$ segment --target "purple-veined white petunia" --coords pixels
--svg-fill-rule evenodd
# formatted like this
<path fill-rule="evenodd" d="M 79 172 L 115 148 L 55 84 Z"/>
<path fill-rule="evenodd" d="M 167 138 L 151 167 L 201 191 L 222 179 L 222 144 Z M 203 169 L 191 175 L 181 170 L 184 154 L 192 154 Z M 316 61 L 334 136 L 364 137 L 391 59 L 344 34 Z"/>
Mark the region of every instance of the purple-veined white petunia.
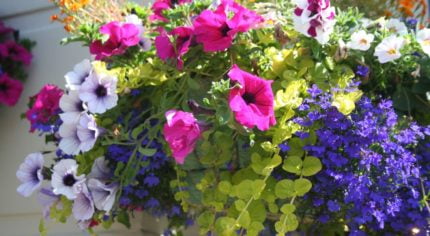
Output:
<path fill-rule="evenodd" d="M 109 168 L 107 164 L 108 164 L 104 157 L 98 157 L 94 162 L 90 173 L 88 176 L 88 178 L 93 178 L 98 179 L 102 181 L 106 181 L 110 180 L 112 176 L 112 172 L 110 168 Z"/>
<path fill-rule="evenodd" d="M 115 201 L 116 194 L 117 192 L 119 187 L 117 183 L 114 183 L 106 184 L 97 179 L 89 179 L 88 184 L 88 186 L 91 192 L 92 196 L 94 200 L 94 203 L 97 209 L 102 210 L 108 212 L 111 210 Z"/>
<path fill-rule="evenodd" d="M 64 93 L 60 100 L 59 105 L 62 111 L 59 115 L 61 119 L 64 123 L 75 123 L 79 121 L 81 115 L 86 111 L 86 107 L 79 97 L 79 93 L 76 91 L 69 91 L 69 93 Z"/>
<path fill-rule="evenodd" d="M 43 179 L 43 175 L 42 173 L 44 161 L 43 155 L 40 153 L 32 153 L 27 156 L 24 161 L 19 167 L 18 171 L 16 173 L 17 178 L 21 181 L 21 185 L 17 188 L 17 192 L 21 194 L 21 195 L 25 197 L 29 197 L 34 191 L 41 187 Z"/>
<path fill-rule="evenodd" d="M 64 77 L 65 77 L 66 83 L 66 87 L 70 90 L 78 90 L 81 85 L 91 73 L 92 69 L 92 65 L 90 61 L 88 59 L 84 59 L 83 61 L 75 65 L 73 71 L 68 72 Z"/>
<path fill-rule="evenodd" d="M 403 38 L 392 35 L 382 40 L 382 42 L 376 46 L 374 54 L 378 59 L 378 60 L 381 64 L 396 60 L 397 59 L 401 57 L 401 55 L 400 51 L 402 48 L 404 44 L 404 40 Z"/>
<path fill-rule="evenodd" d="M 80 190 L 75 199 L 74 202 L 72 210 L 74 218 L 79 221 L 84 221 L 90 219 L 93 215 L 95 211 L 94 204 L 91 194 L 89 193 L 87 185 L 85 183 L 81 183 L 78 187 Z"/>
<path fill-rule="evenodd" d="M 97 125 L 94 117 L 85 113 L 80 117 L 79 123 L 77 127 L 77 135 L 79 139 L 80 143 L 79 148 L 81 151 L 86 152 L 92 149 L 100 133 L 100 130 Z"/>
<path fill-rule="evenodd" d="M 112 108 L 116 106 L 118 99 L 118 95 L 116 94 L 117 78 L 111 75 L 103 74 L 91 73 L 90 75 L 82 85 L 79 90 L 79 96 L 82 101 L 86 103 L 89 111 L 93 113 L 103 113 L 107 110 Z"/>
<path fill-rule="evenodd" d="M 43 216 L 45 219 L 49 219 L 50 215 L 50 210 L 53 205 L 60 201 L 60 196 L 53 193 L 52 188 L 42 188 L 39 192 L 38 197 L 38 201 L 39 203 L 42 207 Z"/>
<path fill-rule="evenodd" d="M 58 195 L 60 194 L 65 196 L 69 199 L 72 200 L 76 198 L 78 194 L 82 191 L 82 185 L 85 181 L 85 176 L 83 175 L 78 176 L 77 173 L 78 166 L 75 160 L 71 159 L 64 159 L 55 164 L 53 170 L 51 184 L 53 189 L 53 193 Z"/>
<path fill-rule="evenodd" d="M 77 133 L 77 123 L 64 123 L 60 126 L 59 131 L 59 135 L 61 138 L 59 145 L 59 148 L 65 153 L 69 155 L 75 155 L 79 154 L 80 150 L 79 148 L 81 143 Z"/>

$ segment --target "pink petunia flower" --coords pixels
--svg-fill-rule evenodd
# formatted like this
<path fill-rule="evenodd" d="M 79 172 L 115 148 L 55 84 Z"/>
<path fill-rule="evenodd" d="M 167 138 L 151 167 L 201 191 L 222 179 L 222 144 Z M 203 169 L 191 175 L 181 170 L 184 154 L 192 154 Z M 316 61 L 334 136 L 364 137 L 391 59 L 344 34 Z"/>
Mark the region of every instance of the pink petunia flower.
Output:
<path fill-rule="evenodd" d="M 26 113 L 27 119 L 31 124 L 30 132 L 34 132 L 36 126 L 40 124 L 48 124 L 52 117 L 53 117 L 60 113 L 59 102 L 63 94 L 63 90 L 54 85 L 47 84 L 40 90 L 38 94 L 34 95 L 31 99 L 35 101 L 32 106 Z"/>
<path fill-rule="evenodd" d="M 163 130 L 163 134 L 165 139 L 169 145 L 170 149 L 172 150 L 172 154 L 175 160 L 179 164 L 183 164 L 187 155 L 189 155 L 194 149 L 195 145 L 197 141 L 201 135 L 201 130 L 197 120 L 192 113 L 174 110 L 168 110 L 165 115 L 168 122 L 164 126 Z"/>
<path fill-rule="evenodd" d="M 0 35 L 5 34 L 12 32 L 13 32 L 13 28 L 12 28 L 5 26 L 3 22 L 0 22 Z"/>
<path fill-rule="evenodd" d="M 96 55 L 96 60 L 101 60 L 107 57 L 116 55 L 120 55 L 124 53 L 128 47 L 134 46 L 139 44 L 141 30 L 135 24 L 129 23 L 122 23 L 114 21 L 103 25 L 100 29 L 100 33 L 104 34 L 109 36 L 108 40 L 104 43 L 100 40 L 95 41 L 90 44 L 90 53 Z"/>
<path fill-rule="evenodd" d="M 6 73 L 0 75 L 0 104 L 3 104 L 7 106 L 14 106 L 18 101 L 20 97 L 23 90 L 23 86 L 21 82 L 18 80 L 13 79 L 9 77 Z"/>
<path fill-rule="evenodd" d="M 23 63 L 23 64 L 27 65 L 31 64 L 32 58 L 32 54 L 25 48 L 19 44 L 14 41 L 6 41 L 5 43 L 1 44 L 0 45 L 0 57 L 5 58 L 10 58 L 14 61 Z"/>
<path fill-rule="evenodd" d="M 235 64 L 228 74 L 231 81 L 238 83 L 241 87 L 236 87 L 231 90 L 229 96 L 229 104 L 230 108 L 234 113 L 236 121 L 240 124 L 248 128 L 254 128 L 256 125 L 259 130 L 263 131 L 267 130 L 271 126 L 275 125 L 276 121 L 274 113 L 274 96 L 271 87 L 272 80 L 265 80 L 242 70 Z"/>
<path fill-rule="evenodd" d="M 166 61 L 173 58 L 178 69 L 181 70 L 183 67 L 184 61 L 183 63 L 182 56 L 184 55 L 189 51 L 189 47 L 192 45 L 193 39 L 193 28 L 189 27 L 177 27 L 170 33 L 175 39 L 175 43 L 171 42 L 167 33 L 162 29 L 160 36 L 157 36 L 155 40 L 155 45 L 157 50 L 157 54 L 162 60 Z"/>
<path fill-rule="evenodd" d="M 255 12 L 244 7 L 231 0 L 223 0 L 215 11 L 207 10 L 203 11 L 194 21 L 194 25 L 196 40 L 198 43 L 202 43 L 205 52 L 210 52 L 221 51 L 228 48 L 232 45 L 233 40 L 238 32 L 246 32 L 252 28 L 254 28 L 264 21 L 263 17 L 262 17 Z M 228 17 L 232 15 L 232 18 Z"/>
<path fill-rule="evenodd" d="M 175 4 L 179 4 L 179 5 L 192 2 L 192 0 L 156 0 L 153 4 L 151 8 L 151 9 L 153 12 L 153 14 L 148 18 L 152 21 L 159 21 L 168 22 L 168 19 L 163 15 L 163 11 L 167 9 L 173 9 Z"/>

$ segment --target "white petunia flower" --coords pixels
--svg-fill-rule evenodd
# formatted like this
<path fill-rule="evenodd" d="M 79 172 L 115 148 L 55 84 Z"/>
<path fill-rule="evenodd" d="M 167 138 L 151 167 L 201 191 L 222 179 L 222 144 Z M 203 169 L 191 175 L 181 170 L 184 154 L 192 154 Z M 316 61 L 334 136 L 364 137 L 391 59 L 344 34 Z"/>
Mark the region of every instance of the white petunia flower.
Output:
<path fill-rule="evenodd" d="M 100 131 L 96 123 L 95 118 L 91 115 L 84 113 L 81 117 L 79 121 L 79 123 L 77 127 L 77 135 L 79 139 L 80 143 L 79 148 L 81 151 L 86 152 L 92 149 L 97 140 L 98 137 L 100 133 Z"/>
<path fill-rule="evenodd" d="M 75 160 L 71 159 L 63 159 L 56 164 L 53 169 L 51 184 L 53 188 L 53 193 L 58 195 L 60 194 L 65 196 L 71 200 L 75 199 L 82 190 L 82 185 L 85 181 L 85 176 L 83 175 L 77 176 L 77 172 L 78 166 Z"/>
<path fill-rule="evenodd" d="M 81 143 L 77 133 L 77 123 L 64 123 L 60 126 L 59 131 L 59 135 L 61 138 L 59 145 L 59 148 L 65 153 L 69 155 L 75 155 L 79 154 L 80 150 L 79 148 Z"/>
<path fill-rule="evenodd" d="M 65 77 L 66 83 L 66 87 L 70 90 L 78 90 L 81 85 L 85 80 L 91 73 L 92 67 L 91 63 L 88 59 L 84 59 L 83 61 L 75 65 L 73 71 L 68 72 L 64 77 Z"/>
<path fill-rule="evenodd" d="M 59 115 L 61 119 L 64 123 L 77 123 L 79 120 L 82 114 L 86 111 L 86 107 L 79 97 L 79 95 L 78 91 L 69 91 L 69 93 L 64 93 L 60 100 L 59 105 L 63 113 L 60 113 Z"/>
<path fill-rule="evenodd" d="M 416 35 L 417 42 L 419 43 L 424 53 L 426 53 L 429 57 L 430 55 L 430 29 L 426 28 L 425 29 L 419 30 Z"/>
<path fill-rule="evenodd" d="M 408 34 L 408 30 L 405 24 L 398 19 L 389 19 L 389 20 L 385 22 L 385 28 L 391 33 L 398 34 L 396 35 L 402 36 Z"/>
<path fill-rule="evenodd" d="M 42 213 L 45 220 L 46 218 L 46 220 L 50 218 L 50 211 L 52 206 L 60 201 L 60 196 L 55 194 L 52 192 L 52 188 L 42 188 L 39 192 L 38 197 L 38 201 L 39 203 L 42 207 Z"/>
<path fill-rule="evenodd" d="M 91 73 L 90 75 L 82 85 L 79 91 L 79 96 L 82 101 L 86 103 L 90 112 L 95 113 L 103 113 L 107 110 L 117 106 L 118 96 L 116 93 L 117 78 L 113 76 L 104 74 Z"/>
<path fill-rule="evenodd" d="M 43 180 L 42 169 L 43 169 L 44 159 L 42 153 L 32 153 L 27 156 L 24 161 L 19 167 L 18 171 L 16 173 L 17 178 L 23 183 L 17 188 L 17 192 L 21 194 L 21 195 L 25 197 L 29 197 L 34 191 L 40 188 Z"/>
<path fill-rule="evenodd" d="M 374 35 L 370 34 L 368 34 L 363 30 L 359 30 L 361 31 L 355 32 L 351 35 L 351 41 L 347 43 L 347 47 L 356 50 L 367 51 L 370 47 L 374 39 Z"/>
<path fill-rule="evenodd" d="M 375 48 L 375 52 L 374 54 L 378 59 L 381 64 L 393 61 L 401 57 L 401 55 L 400 51 L 402 48 L 404 44 L 404 39 L 393 35 L 382 40 L 382 42 Z"/>
<path fill-rule="evenodd" d="M 88 176 L 88 178 L 93 178 L 98 179 L 103 181 L 107 181 L 111 179 L 112 175 L 112 171 L 111 170 L 108 166 L 108 164 L 107 159 L 106 161 L 104 157 L 98 157 L 94 162 L 90 173 Z"/>

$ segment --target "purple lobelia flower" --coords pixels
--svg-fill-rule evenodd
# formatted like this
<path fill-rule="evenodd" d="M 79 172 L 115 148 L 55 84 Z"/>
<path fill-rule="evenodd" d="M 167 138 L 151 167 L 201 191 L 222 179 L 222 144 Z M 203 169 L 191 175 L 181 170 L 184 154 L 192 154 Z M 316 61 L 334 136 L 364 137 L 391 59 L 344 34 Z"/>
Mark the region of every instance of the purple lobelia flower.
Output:
<path fill-rule="evenodd" d="M 367 77 L 369 73 L 369 67 L 363 65 L 359 65 L 357 66 L 356 75 L 362 77 Z"/>
<path fill-rule="evenodd" d="M 32 153 L 27 156 L 24 161 L 20 166 L 16 174 L 17 178 L 23 183 L 17 188 L 17 192 L 23 196 L 28 197 L 36 190 L 41 186 L 43 179 L 42 171 L 44 162 L 43 155 L 40 153 Z"/>

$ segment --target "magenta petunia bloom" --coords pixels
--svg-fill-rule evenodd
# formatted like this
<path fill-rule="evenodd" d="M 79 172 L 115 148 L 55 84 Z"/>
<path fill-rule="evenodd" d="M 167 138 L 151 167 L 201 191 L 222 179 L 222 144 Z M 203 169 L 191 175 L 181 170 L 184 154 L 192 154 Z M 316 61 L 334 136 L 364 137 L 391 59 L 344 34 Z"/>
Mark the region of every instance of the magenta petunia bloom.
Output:
<path fill-rule="evenodd" d="M 231 46 L 234 38 L 238 32 L 246 32 L 252 28 L 254 28 L 264 21 L 264 19 L 254 11 L 249 10 L 233 1 L 227 0 L 223 0 L 215 11 L 207 10 L 203 11 L 194 21 L 194 31 L 197 43 L 202 43 L 205 52 L 212 52 L 225 50 Z M 229 16 L 233 16 L 230 19 Z"/>
<path fill-rule="evenodd" d="M 157 50 L 157 54 L 162 60 L 166 61 L 170 59 L 174 60 L 177 67 L 180 71 L 183 67 L 183 63 L 182 56 L 187 53 L 193 41 L 193 29 L 190 27 L 177 27 L 169 34 L 175 37 L 175 43 L 172 43 L 169 38 L 167 33 L 163 29 L 160 35 L 155 40 L 155 45 Z"/>
<path fill-rule="evenodd" d="M 9 33 L 14 31 L 13 28 L 12 28 L 5 26 L 3 22 L 0 22 L 0 35 Z"/>
<path fill-rule="evenodd" d="M 14 41 L 6 41 L 5 43 L 1 44 L 0 45 L 0 57 L 5 58 L 9 58 L 16 62 L 20 62 L 26 65 L 32 64 L 31 63 L 33 55 L 25 48 L 19 44 Z"/>
<path fill-rule="evenodd" d="M 31 98 L 34 102 L 32 106 L 26 113 L 27 118 L 31 124 L 30 132 L 34 132 L 36 126 L 43 124 L 48 124 L 53 117 L 60 113 L 59 102 L 63 94 L 63 90 L 54 85 L 48 84 L 41 89 L 39 93 L 35 95 Z"/>
<path fill-rule="evenodd" d="M 167 9 L 171 9 L 175 7 L 173 6 L 176 4 L 183 4 L 188 3 L 193 1 L 191 0 L 156 0 L 153 4 L 151 8 L 151 9 L 153 12 L 153 14 L 148 18 L 152 21 L 159 21 L 168 22 L 168 19 L 163 15 L 163 11 Z"/>
<path fill-rule="evenodd" d="M 235 64 L 228 74 L 231 81 L 238 83 L 241 87 L 236 87 L 231 90 L 229 96 L 229 105 L 235 116 L 236 121 L 247 128 L 254 128 L 256 125 L 259 130 L 263 131 L 267 130 L 271 126 L 275 125 L 276 121 L 274 113 L 274 96 L 271 87 L 272 80 L 265 80 L 242 70 Z"/>
<path fill-rule="evenodd" d="M 100 29 L 100 33 L 104 34 L 109 36 L 108 40 L 104 43 L 100 40 L 95 41 L 90 44 L 90 53 L 96 55 L 96 60 L 101 60 L 107 57 L 116 55 L 120 55 L 124 53 L 128 47 L 134 46 L 139 44 L 140 38 L 140 34 L 141 30 L 134 24 L 130 23 L 122 23 L 114 21 L 103 25 Z"/>
<path fill-rule="evenodd" d="M 9 77 L 6 73 L 0 75 L 0 104 L 2 104 L 8 106 L 14 106 L 18 101 L 20 97 L 23 90 L 23 86 L 21 82 L 18 80 L 13 79 Z"/>
<path fill-rule="evenodd" d="M 163 130 L 163 134 L 165 139 L 169 145 L 170 149 L 172 150 L 172 154 L 175 160 L 179 164 L 183 164 L 187 155 L 188 155 L 193 151 L 197 141 L 201 135 L 201 130 L 197 120 L 192 113 L 174 110 L 168 110 L 165 115 L 167 122 L 164 126 Z"/>

